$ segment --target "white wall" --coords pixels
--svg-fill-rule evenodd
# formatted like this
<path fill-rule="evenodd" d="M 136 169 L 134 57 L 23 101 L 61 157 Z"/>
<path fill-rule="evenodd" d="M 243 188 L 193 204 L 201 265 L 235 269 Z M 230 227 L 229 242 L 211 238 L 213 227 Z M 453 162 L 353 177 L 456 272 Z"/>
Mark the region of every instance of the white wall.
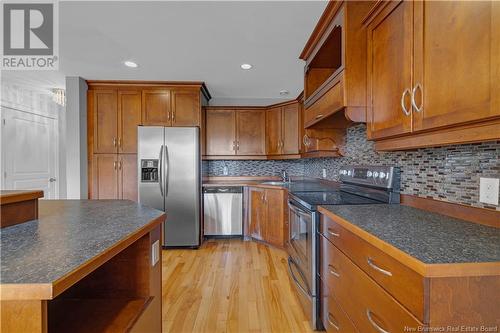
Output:
<path fill-rule="evenodd" d="M 66 141 L 66 152 L 65 163 L 67 180 L 67 199 L 88 199 L 88 193 L 87 141 L 87 85 L 85 80 L 79 77 L 66 77 L 66 97 L 67 101 L 66 106 L 65 132 L 63 136 Z"/>

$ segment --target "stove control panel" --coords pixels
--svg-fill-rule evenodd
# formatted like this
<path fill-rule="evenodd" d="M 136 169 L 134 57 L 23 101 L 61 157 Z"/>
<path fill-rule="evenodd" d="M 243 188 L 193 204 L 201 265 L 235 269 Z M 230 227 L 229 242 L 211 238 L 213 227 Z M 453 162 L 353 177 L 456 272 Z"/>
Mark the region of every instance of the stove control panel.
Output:
<path fill-rule="evenodd" d="M 340 180 L 344 183 L 363 185 L 367 185 L 373 187 L 385 188 L 399 191 L 400 183 L 400 169 L 396 167 L 380 166 L 345 166 L 340 168 Z"/>

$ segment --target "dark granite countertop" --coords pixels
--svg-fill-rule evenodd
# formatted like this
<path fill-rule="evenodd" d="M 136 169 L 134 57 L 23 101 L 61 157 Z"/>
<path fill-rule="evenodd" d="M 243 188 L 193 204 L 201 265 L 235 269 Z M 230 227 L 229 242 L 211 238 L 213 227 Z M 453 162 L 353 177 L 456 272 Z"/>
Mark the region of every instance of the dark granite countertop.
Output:
<path fill-rule="evenodd" d="M 1 258 L 0 284 L 31 284 L 52 283 L 113 246 L 161 216 L 164 212 L 154 209 L 126 200 L 40 200 L 39 205 L 39 219 L 0 229 Z"/>
<path fill-rule="evenodd" d="M 410 207 L 402 205 L 392 205 L 380 204 L 378 205 L 334 206 L 330 205 L 320 206 L 327 210 L 400 250 L 408 254 L 426 264 L 467 263 L 500 262 L 500 229 L 473 223 Z"/>

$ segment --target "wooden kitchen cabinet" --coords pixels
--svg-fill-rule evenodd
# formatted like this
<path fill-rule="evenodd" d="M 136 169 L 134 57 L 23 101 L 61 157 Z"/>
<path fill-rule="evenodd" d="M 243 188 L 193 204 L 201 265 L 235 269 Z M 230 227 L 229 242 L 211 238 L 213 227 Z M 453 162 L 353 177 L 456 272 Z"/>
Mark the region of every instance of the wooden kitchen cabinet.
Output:
<path fill-rule="evenodd" d="M 299 154 L 301 141 L 300 140 L 300 132 L 299 128 L 300 122 L 300 111 L 298 102 L 293 102 L 293 103 L 282 106 L 273 107 L 266 110 L 266 129 L 267 155 L 288 155 Z"/>
<path fill-rule="evenodd" d="M 286 202 L 287 192 L 283 189 L 273 189 L 267 188 L 251 187 L 249 191 L 250 195 L 250 214 L 248 231 L 251 237 L 279 247 L 284 247 L 285 243 L 285 237 L 287 237 L 288 221 L 286 211 Z"/>
<path fill-rule="evenodd" d="M 239 159 L 249 157 L 249 158 L 265 156 L 265 111 L 262 109 L 249 108 L 237 109 L 215 108 L 207 108 L 206 115 L 206 157 L 217 158 L 237 158 Z"/>
<path fill-rule="evenodd" d="M 141 92 L 137 90 L 118 91 L 118 153 L 137 153 L 137 126 L 141 124 Z"/>
<path fill-rule="evenodd" d="M 500 5 L 496 2 L 470 2 L 396 1 L 398 2 L 378 2 L 367 21 L 368 65 L 368 98 L 367 119 L 368 138 L 376 141 L 376 150 L 395 150 L 442 145 L 496 140 L 500 138 L 500 78 Z"/>
<path fill-rule="evenodd" d="M 137 154 L 94 154 L 92 161 L 92 184 L 91 199 L 125 199 L 137 201 Z"/>
<path fill-rule="evenodd" d="M 265 114 L 264 110 L 236 110 L 236 155 L 265 155 Z"/>
<path fill-rule="evenodd" d="M 189 127 L 192 126 L 201 126 L 201 120 L 200 95 L 199 89 L 175 89 L 177 90 L 172 90 L 171 94 L 172 106 L 171 110 L 172 114 L 172 126 L 180 127 L 185 126 Z"/>
<path fill-rule="evenodd" d="M 170 97 L 171 99 L 171 94 L 170 90 L 164 89 L 154 89 L 150 90 L 142 90 L 142 125 L 165 126 L 172 126 L 171 104 Z"/>
<path fill-rule="evenodd" d="M 206 154 L 215 156 L 220 155 L 235 155 L 236 153 L 235 147 L 236 127 L 234 110 L 219 109 L 211 109 L 206 111 Z"/>
<path fill-rule="evenodd" d="M 117 90 L 101 90 L 89 94 L 89 102 L 93 107 L 93 148 L 95 153 L 117 153 L 118 133 L 118 119 L 117 96 Z"/>

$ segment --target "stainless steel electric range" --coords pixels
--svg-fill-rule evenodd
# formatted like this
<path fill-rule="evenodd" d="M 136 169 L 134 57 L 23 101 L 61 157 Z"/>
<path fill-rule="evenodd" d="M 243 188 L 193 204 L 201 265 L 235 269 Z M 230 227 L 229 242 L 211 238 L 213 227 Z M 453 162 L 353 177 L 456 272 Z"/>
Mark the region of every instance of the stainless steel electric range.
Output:
<path fill-rule="evenodd" d="M 290 231 L 288 249 L 288 263 L 289 273 L 294 282 L 303 308 L 309 319 L 313 329 L 322 329 L 319 319 L 319 287 L 317 270 L 319 266 L 317 232 L 319 225 L 319 214 L 316 208 L 321 205 L 355 205 L 378 204 L 398 204 L 400 200 L 400 171 L 397 167 L 375 166 L 345 166 L 340 171 L 340 179 L 341 183 L 339 189 L 325 188 L 320 191 L 289 191 L 289 219 Z"/>

